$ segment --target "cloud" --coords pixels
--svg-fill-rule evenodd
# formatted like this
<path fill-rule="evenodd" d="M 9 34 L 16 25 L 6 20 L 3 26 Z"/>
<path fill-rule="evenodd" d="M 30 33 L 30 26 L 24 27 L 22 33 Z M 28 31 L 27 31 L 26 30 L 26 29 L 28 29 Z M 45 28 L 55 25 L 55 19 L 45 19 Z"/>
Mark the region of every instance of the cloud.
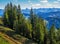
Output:
<path fill-rule="evenodd" d="M 28 0 L 29 3 L 32 1 Z"/>
<path fill-rule="evenodd" d="M 56 4 L 59 4 L 59 1 L 55 1 L 52 3 Z"/>
<path fill-rule="evenodd" d="M 47 8 L 51 7 L 52 9 L 51 4 L 44 5 L 38 4 L 33 4 L 32 7 L 35 8 Z"/>
<path fill-rule="evenodd" d="M 48 0 L 38 0 L 41 2 L 39 3 L 34 3 L 30 0 L 28 0 L 28 4 L 25 4 L 23 3 L 24 6 L 21 5 L 23 9 L 24 8 L 29 8 L 30 10 L 31 6 L 33 8 L 60 8 L 60 4 L 59 6 L 60 3 L 59 2 L 60 0 L 56 0 L 50 3 Z M 15 1 L 17 2 L 18 0 Z M 12 0 L 14 1 L 16 0 Z"/>
<path fill-rule="evenodd" d="M 44 3 L 48 2 L 48 0 L 41 0 L 40 2 Z"/>
<path fill-rule="evenodd" d="M 52 7 L 56 8 L 60 8 L 60 4 L 59 1 L 55 1 L 51 4 L 52 6 Z"/>
<path fill-rule="evenodd" d="M 52 5 L 48 3 L 41 5 L 43 4 L 37 3 L 39 4 L 32 4 L 32 7 L 35 8 L 47 8 L 51 7 L 52 9 Z"/>
<path fill-rule="evenodd" d="M 59 1 L 60 1 L 60 0 L 56 0 Z"/>
<path fill-rule="evenodd" d="M 18 2 L 18 0 L 11 0 L 14 2 Z"/>
<path fill-rule="evenodd" d="M 38 3 L 34 3 L 30 0 L 28 0 L 28 4 L 24 5 L 23 3 L 25 9 L 26 8 L 32 8 L 30 7 L 35 8 L 60 8 L 60 4 L 59 6 L 60 2 L 59 4 L 60 0 L 56 0 L 50 3 L 49 2 L 48 0 L 39 0 L 40 2 L 41 3 L 36 2 Z M 12 1 L 17 2 L 18 0 L 15 1 L 15 0 Z"/>
<path fill-rule="evenodd" d="M 32 4 L 32 7 L 35 8 L 40 8 L 41 5 L 39 3 L 37 4 Z"/>
<path fill-rule="evenodd" d="M 36 6 L 34 7 L 39 6 L 40 6 L 40 4 L 32 4 L 32 6 Z"/>
<path fill-rule="evenodd" d="M 32 4 L 31 0 L 28 0 L 28 1 L 32 6 L 33 2 Z"/>
<path fill-rule="evenodd" d="M 0 9 L 4 9 L 4 6 L 0 5 L 1 6 Z"/>
<path fill-rule="evenodd" d="M 54 3 L 53 4 L 47 3 L 43 4 L 37 3 L 39 4 L 32 4 L 32 7 L 35 8 L 60 8 L 60 5 L 57 3 L 58 4 Z"/>

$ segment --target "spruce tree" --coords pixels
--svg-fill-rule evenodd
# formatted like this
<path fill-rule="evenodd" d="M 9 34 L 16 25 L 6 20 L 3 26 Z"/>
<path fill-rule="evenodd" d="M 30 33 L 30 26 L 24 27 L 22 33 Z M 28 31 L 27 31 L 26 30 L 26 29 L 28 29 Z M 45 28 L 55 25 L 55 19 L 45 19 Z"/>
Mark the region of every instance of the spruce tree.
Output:
<path fill-rule="evenodd" d="M 25 28 L 23 33 L 25 34 L 23 35 L 29 38 L 32 38 L 31 31 L 32 33 L 32 26 L 28 18 L 27 20 L 26 18 L 25 23 Z"/>
<path fill-rule="evenodd" d="M 4 18 L 3 16 L 4 25 L 8 25 L 6 26 L 12 29 L 14 28 L 12 27 L 16 27 L 15 24 L 17 23 L 15 23 L 17 19 L 17 7 L 12 5 L 12 3 L 11 3 L 7 4 L 7 6 L 5 7 Z"/>
<path fill-rule="evenodd" d="M 43 44 L 44 38 L 44 23 L 43 19 L 39 18 L 38 17 L 38 16 L 33 13 L 33 9 L 31 7 L 30 16 L 30 21 L 32 25 L 32 39 L 38 42 L 38 44 Z"/>
<path fill-rule="evenodd" d="M 39 38 L 39 44 L 43 44 L 44 40 L 44 20 L 41 18 L 39 18 L 39 28 L 40 32 L 38 33 L 40 33 Z"/>
<path fill-rule="evenodd" d="M 57 44 L 60 44 L 60 27 L 57 31 Z"/>
<path fill-rule="evenodd" d="M 18 5 L 17 11 L 18 23 L 16 31 L 21 34 L 24 35 L 24 34 L 23 31 L 24 33 L 25 23 L 25 18 L 22 13 L 21 10 L 20 5 Z"/>
<path fill-rule="evenodd" d="M 54 25 L 55 24 L 53 24 L 50 29 L 50 33 L 49 31 L 50 35 L 49 33 L 50 37 L 49 35 L 50 40 L 50 44 L 56 44 L 56 29 Z"/>
<path fill-rule="evenodd" d="M 9 3 L 8 12 L 8 16 L 9 20 L 8 18 L 9 22 L 9 26 L 12 30 L 13 28 L 13 14 L 12 9 L 13 11 L 13 6 L 11 2 Z"/>
<path fill-rule="evenodd" d="M 31 7 L 30 13 L 30 17 L 29 17 L 31 25 L 32 25 L 32 39 L 34 40 L 35 39 L 36 41 L 35 35 L 36 37 L 35 31 L 36 33 L 36 28 L 35 30 L 36 26 L 36 22 L 39 22 L 37 20 L 37 16 L 33 13 L 33 9 Z"/>
<path fill-rule="evenodd" d="M 44 44 L 48 44 L 48 31 L 46 27 L 46 23 L 44 27 Z"/>
<path fill-rule="evenodd" d="M 17 15 L 17 8 L 14 4 L 13 9 L 13 29 L 16 29 L 17 27 L 18 22 Z"/>
<path fill-rule="evenodd" d="M 9 3 L 5 8 L 4 12 L 3 21 L 4 26 L 9 26 L 8 14 L 7 10 L 8 12 L 7 7 L 8 5 L 9 7 Z"/>

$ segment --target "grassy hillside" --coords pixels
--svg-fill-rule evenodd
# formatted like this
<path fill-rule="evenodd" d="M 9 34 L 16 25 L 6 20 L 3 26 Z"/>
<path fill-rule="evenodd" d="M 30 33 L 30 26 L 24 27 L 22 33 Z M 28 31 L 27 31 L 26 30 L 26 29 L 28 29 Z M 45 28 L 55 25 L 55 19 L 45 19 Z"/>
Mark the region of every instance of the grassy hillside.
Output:
<path fill-rule="evenodd" d="M 0 35 L 0 44 L 10 44 L 8 41 L 3 38 L 1 34 Z"/>
<path fill-rule="evenodd" d="M 15 33 L 14 30 L 11 29 L 6 27 L 0 26 L 0 32 L 4 33 L 3 34 L 2 36 L 5 36 L 5 40 L 7 37 L 8 41 L 14 43 L 12 42 L 19 44 L 34 44 L 32 43 L 36 44 L 38 43 L 35 43 L 35 42 L 24 37 L 20 35 Z M 5 44 L 10 44 L 8 42 Z M 0 36 L 0 38 L 1 38 L 1 37 Z"/>
<path fill-rule="evenodd" d="M 2 19 L 2 17 L 0 17 L 0 25 L 3 24 Z"/>
<path fill-rule="evenodd" d="M 22 36 L 16 33 L 15 32 L 15 31 L 7 27 L 4 27 L 3 24 L 1 16 L 0 19 L 0 33 L 2 32 L 2 34 L 0 34 L 0 41 L 1 44 L 15 44 L 15 42 L 18 44 L 34 44 L 32 43 L 36 44 L 38 43 L 33 42 L 35 41 L 29 40 L 29 39 Z M 7 39 L 6 40 L 6 38 L 7 38 Z"/>

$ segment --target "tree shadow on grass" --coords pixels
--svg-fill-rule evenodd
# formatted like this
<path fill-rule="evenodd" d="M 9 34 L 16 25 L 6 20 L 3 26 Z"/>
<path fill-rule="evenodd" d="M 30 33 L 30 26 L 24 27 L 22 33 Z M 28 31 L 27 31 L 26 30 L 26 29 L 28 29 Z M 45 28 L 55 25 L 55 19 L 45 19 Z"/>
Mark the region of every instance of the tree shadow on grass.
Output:
<path fill-rule="evenodd" d="M 31 40 L 28 39 L 27 38 L 23 44 L 37 44 L 37 43 Z"/>

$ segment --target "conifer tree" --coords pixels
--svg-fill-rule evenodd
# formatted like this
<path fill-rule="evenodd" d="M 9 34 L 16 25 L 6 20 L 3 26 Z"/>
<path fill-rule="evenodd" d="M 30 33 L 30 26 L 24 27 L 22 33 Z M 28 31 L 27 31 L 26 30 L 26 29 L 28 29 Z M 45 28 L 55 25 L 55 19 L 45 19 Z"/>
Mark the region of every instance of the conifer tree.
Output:
<path fill-rule="evenodd" d="M 57 44 L 60 44 L 60 27 L 57 31 Z"/>
<path fill-rule="evenodd" d="M 12 9 L 13 11 L 13 6 L 11 2 L 9 3 L 8 12 L 8 16 L 9 20 L 8 18 L 9 22 L 9 26 L 12 30 L 13 28 L 13 14 Z"/>
<path fill-rule="evenodd" d="M 44 27 L 44 44 L 48 44 L 48 31 L 46 27 L 46 23 Z"/>
<path fill-rule="evenodd" d="M 17 8 L 14 4 L 13 9 L 13 29 L 15 29 L 16 28 L 18 23 L 17 14 Z"/>
<path fill-rule="evenodd" d="M 33 9 L 31 7 L 30 13 L 30 17 L 29 17 L 31 25 L 32 25 L 32 39 L 35 39 L 35 32 L 36 30 L 35 29 L 36 19 L 37 21 L 36 17 L 37 18 L 35 14 L 33 13 Z"/>
<path fill-rule="evenodd" d="M 39 38 L 39 44 L 43 44 L 44 42 L 44 20 L 41 18 L 39 18 L 39 28 L 40 32 L 38 33 L 40 33 Z"/>
<path fill-rule="evenodd" d="M 25 21 L 25 28 L 23 33 L 25 34 L 23 35 L 29 38 L 32 38 L 31 31 L 32 33 L 32 26 L 29 20 L 27 18 Z"/>
<path fill-rule="evenodd" d="M 3 21 L 4 26 L 9 26 L 9 22 L 8 17 L 7 7 L 8 6 L 10 5 L 8 3 L 7 5 L 5 8 L 4 12 Z"/>
<path fill-rule="evenodd" d="M 11 28 L 12 30 L 14 26 L 15 28 L 15 24 L 17 23 L 15 23 L 17 19 L 17 7 L 12 5 L 12 3 L 11 3 L 7 4 L 7 5 L 5 9 L 4 16 L 3 20 L 5 25 L 7 25 L 7 27 Z M 5 19 L 6 18 L 8 19 Z"/>
<path fill-rule="evenodd" d="M 50 40 L 50 44 L 56 44 L 56 29 L 54 25 L 55 24 L 53 24 L 50 29 L 50 33 L 49 31 L 50 35 L 49 33 L 50 37 L 49 35 Z"/>
<path fill-rule="evenodd" d="M 23 35 L 24 34 L 23 31 L 24 33 L 25 23 L 25 18 L 22 13 L 21 10 L 20 5 L 18 5 L 17 11 L 18 23 L 16 31 L 19 33 Z"/>
<path fill-rule="evenodd" d="M 32 25 L 32 39 L 38 41 L 39 44 L 42 44 L 44 40 L 43 41 L 44 37 L 44 23 L 42 19 L 37 17 L 33 12 L 32 8 L 31 7 L 30 16 L 30 21 Z"/>

